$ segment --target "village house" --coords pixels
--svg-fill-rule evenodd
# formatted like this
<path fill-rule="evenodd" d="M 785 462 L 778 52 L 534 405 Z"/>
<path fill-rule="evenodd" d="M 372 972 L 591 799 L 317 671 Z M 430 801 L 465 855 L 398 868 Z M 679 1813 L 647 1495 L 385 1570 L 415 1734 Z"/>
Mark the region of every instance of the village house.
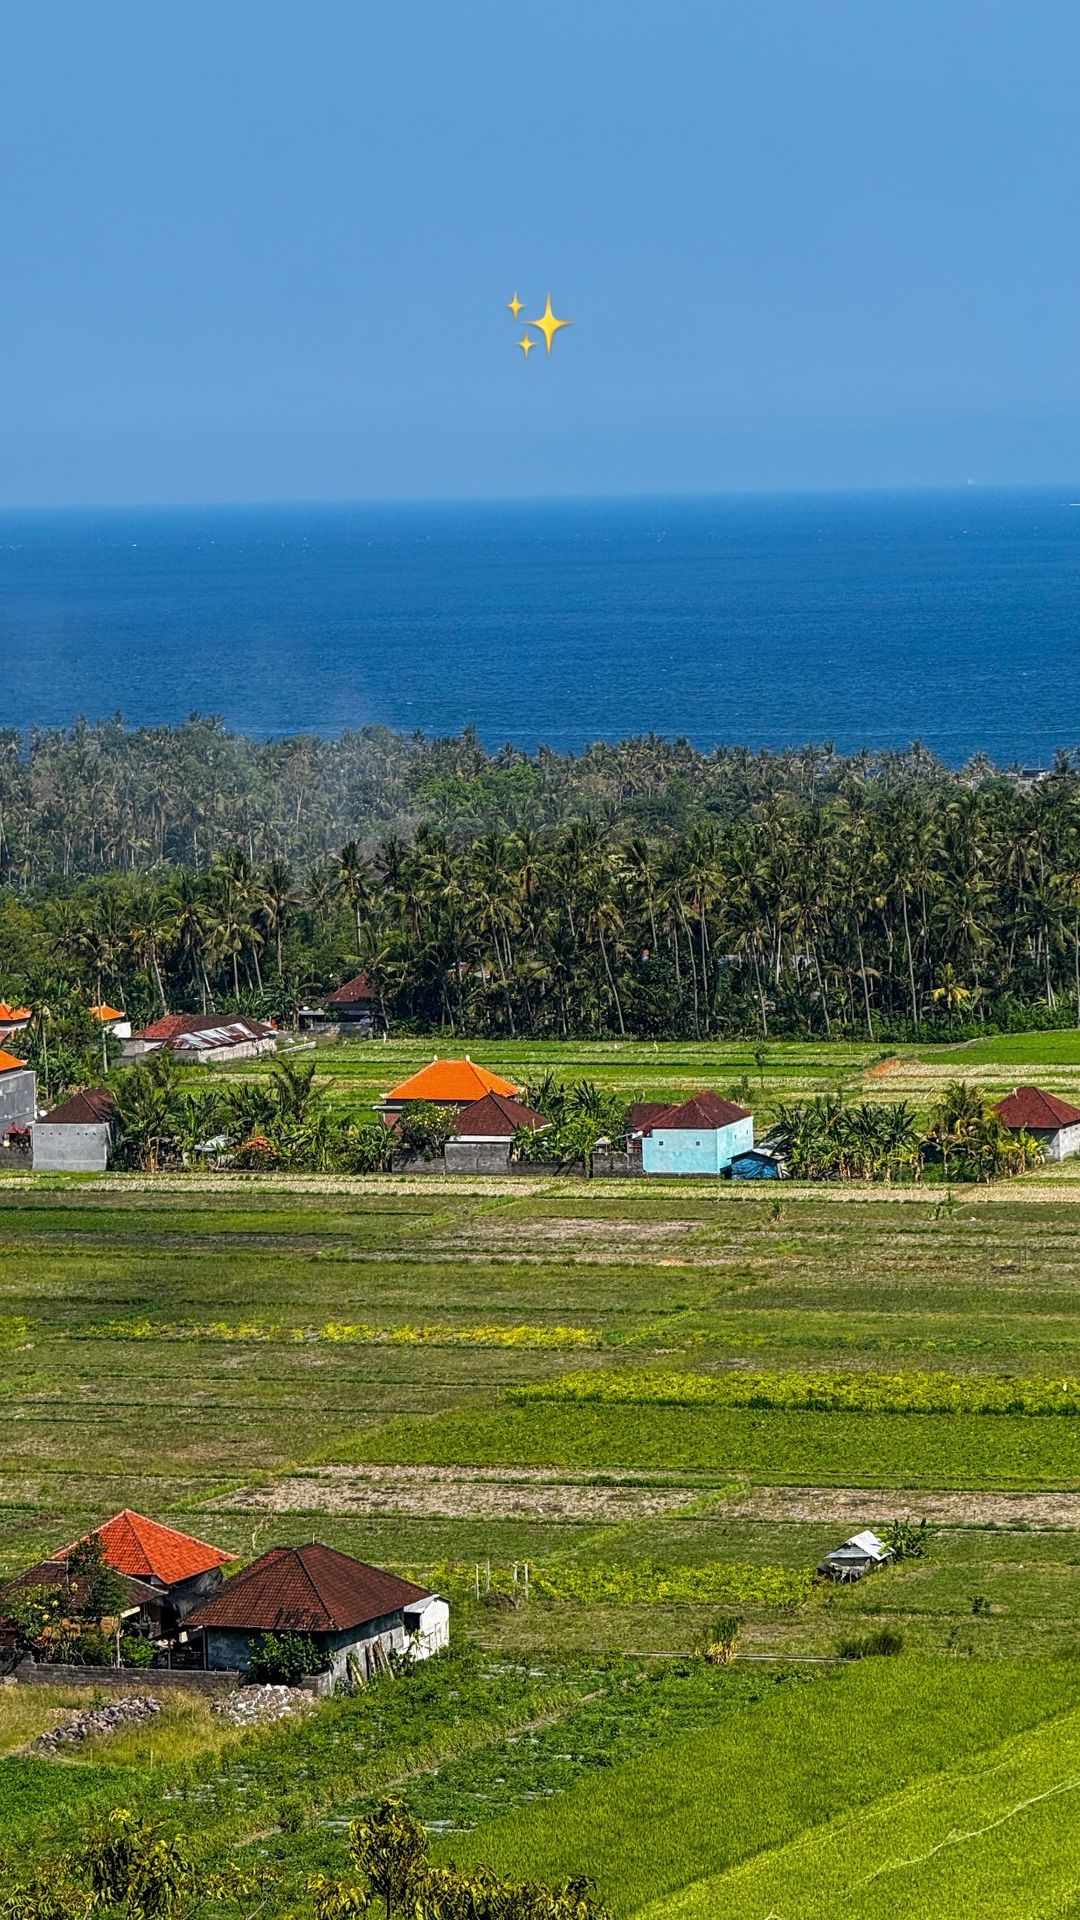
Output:
<path fill-rule="evenodd" d="M 22 1031 L 29 1025 L 31 1018 L 31 1011 L 25 1007 L 16 1007 L 0 999 L 0 1040 Z"/>
<path fill-rule="evenodd" d="M 1007 1129 L 1031 1135 L 1042 1147 L 1044 1159 L 1053 1162 L 1062 1161 L 1080 1151 L 1080 1109 L 1037 1087 L 1028 1085 L 1017 1088 L 996 1106 L 995 1112 Z"/>
<path fill-rule="evenodd" d="M 35 1171 L 103 1172 L 107 1167 L 115 1100 L 111 1092 L 103 1086 L 76 1094 L 35 1121 L 32 1128 L 32 1160 Z"/>
<path fill-rule="evenodd" d="M 501 1173 L 509 1169 L 512 1140 L 521 1129 L 538 1134 L 550 1125 L 544 1116 L 505 1095 L 488 1093 L 459 1112 L 454 1136 L 446 1142 L 444 1153 L 446 1170 L 450 1172 L 473 1173 Z"/>
<path fill-rule="evenodd" d="M 263 1633 L 308 1635 L 314 1640 L 321 1666 L 338 1681 L 371 1679 L 385 1664 L 390 1653 L 426 1658 L 449 1644 L 449 1607 L 441 1597 L 320 1543 L 296 1547 L 276 1545 L 227 1581 L 215 1595 L 187 1615 L 187 1631 L 202 1630 L 206 1668 L 248 1670 L 255 1638 Z"/>
<path fill-rule="evenodd" d="M 90 1008 L 91 1016 L 97 1020 L 105 1030 L 119 1040 L 129 1040 L 132 1036 L 131 1022 L 125 1012 L 103 1003 Z"/>
<path fill-rule="evenodd" d="M 207 1064 L 258 1057 L 276 1050 L 279 1037 L 277 1028 L 271 1024 L 244 1016 L 166 1014 L 140 1030 L 125 1044 L 121 1058 L 126 1064 L 139 1063 L 163 1047 L 182 1060 L 194 1060 Z"/>
<path fill-rule="evenodd" d="M 222 1583 L 224 1567 L 236 1557 L 197 1538 L 125 1509 L 82 1538 L 99 1539 L 106 1562 L 129 1582 L 130 1611 L 138 1610 L 155 1635 L 175 1632 L 195 1605 L 209 1598 Z M 67 1578 L 67 1563 L 78 1541 L 74 1541 L 18 1576 L 11 1586 L 20 1588 L 63 1585 Z"/>
<path fill-rule="evenodd" d="M 321 1008 L 303 1007 L 299 1013 L 299 1024 L 302 1029 L 336 1028 L 368 1038 L 377 1028 L 384 1029 L 386 1024 L 377 997 L 366 974 L 360 973 L 344 983 L 326 998 Z"/>
<path fill-rule="evenodd" d="M 702 1091 L 682 1103 L 655 1110 L 655 1103 L 636 1108 L 631 1117 L 631 1138 L 640 1141 L 642 1171 L 647 1175 L 716 1175 L 729 1171 L 735 1155 L 753 1146 L 753 1117 L 748 1111 L 709 1091 Z"/>
<path fill-rule="evenodd" d="M 377 1107 L 387 1125 L 394 1125 L 405 1107 L 413 1102 L 420 1101 L 459 1110 L 469 1107 L 490 1094 L 513 1098 L 520 1091 L 517 1086 L 473 1062 L 467 1057 L 457 1060 L 441 1060 L 436 1056 L 429 1064 L 383 1096 Z"/>

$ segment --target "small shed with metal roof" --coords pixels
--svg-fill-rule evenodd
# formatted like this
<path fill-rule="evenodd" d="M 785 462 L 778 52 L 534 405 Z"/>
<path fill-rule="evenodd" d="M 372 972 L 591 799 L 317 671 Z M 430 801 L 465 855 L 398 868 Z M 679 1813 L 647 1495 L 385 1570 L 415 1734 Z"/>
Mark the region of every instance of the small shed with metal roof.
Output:
<path fill-rule="evenodd" d="M 888 1563 L 893 1557 L 893 1550 L 871 1530 L 866 1529 L 852 1536 L 828 1554 L 817 1570 L 822 1577 L 843 1583 L 852 1583 Z"/>

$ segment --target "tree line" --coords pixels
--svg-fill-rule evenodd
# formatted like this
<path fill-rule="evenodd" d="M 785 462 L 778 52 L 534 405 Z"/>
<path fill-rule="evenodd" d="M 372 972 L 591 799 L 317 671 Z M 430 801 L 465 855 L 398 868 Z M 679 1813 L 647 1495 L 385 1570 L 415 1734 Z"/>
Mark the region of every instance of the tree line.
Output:
<path fill-rule="evenodd" d="M 424 742 L 374 730 L 333 741 L 247 742 L 205 720 L 172 730 L 83 729 L 0 743 L 0 993 L 33 1002 L 39 1042 L 57 1003 L 109 999 L 144 1020 L 163 1010 L 244 1010 L 288 1019 L 351 972 L 364 969 L 391 1028 L 509 1036 L 861 1036 L 875 1042 L 1036 1025 L 1080 1024 L 1080 771 L 1064 755 L 1046 777 L 1027 785 L 980 762 L 956 774 L 920 751 L 888 756 L 700 754 L 683 742 L 631 741 L 573 756 L 485 753 L 472 738 Z"/>

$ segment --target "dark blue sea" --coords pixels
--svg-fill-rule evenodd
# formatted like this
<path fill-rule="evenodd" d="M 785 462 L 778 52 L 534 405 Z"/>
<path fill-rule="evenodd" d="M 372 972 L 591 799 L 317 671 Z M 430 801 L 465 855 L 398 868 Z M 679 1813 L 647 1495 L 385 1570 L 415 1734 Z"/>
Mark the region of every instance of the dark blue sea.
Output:
<path fill-rule="evenodd" d="M 1046 763 L 1056 746 L 1080 744 L 1080 484 L 1070 489 L 549 503 L 108 511 L 0 515 L 0 640 L 6 725 L 57 725 L 121 712 L 131 722 L 173 722 L 198 709 L 254 734 L 328 733 L 372 723 L 442 734 L 473 725 L 486 743 L 578 748 L 591 740 L 651 731 L 713 744 L 783 745 L 830 741 L 842 750 L 923 742 L 954 763 L 981 749 L 1003 762 Z"/>

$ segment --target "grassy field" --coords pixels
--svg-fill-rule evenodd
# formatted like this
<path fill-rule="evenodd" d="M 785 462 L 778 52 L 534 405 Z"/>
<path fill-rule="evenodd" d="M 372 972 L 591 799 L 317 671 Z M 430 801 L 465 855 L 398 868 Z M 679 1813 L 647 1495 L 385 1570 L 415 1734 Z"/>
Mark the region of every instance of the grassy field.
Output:
<path fill-rule="evenodd" d="M 1068 1166 L 989 1190 L 762 1189 L 683 1183 L 276 1177 L 12 1179 L 0 1191 L 0 1574 L 12 1573 L 125 1504 L 175 1522 L 248 1558 L 274 1540 L 323 1539 L 447 1591 L 463 1662 L 322 1710 L 303 1725 L 235 1738 L 202 1709 L 172 1707 L 150 1735 L 141 1727 L 63 1763 L 24 1755 L 42 1720 L 78 1703 L 0 1688 L 0 1815 L 24 1855 L 57 1842 L 75 1816 L 118 1798 L 166 1804 L 217 1848 L 250 1847 L 282 1876 L 276 1911 L 301 1897 L 306 1873 L 340 1866 L 344 1821 L 394 1782 L 451 1849 L 516 1869 L 598 1872 L 619 1915 L 816 1914 L 853 1881 L 921 1914 L 1065 1912 L 1080 1892 L 1080 1864 L 1065 1844 L 1080 1761 L 1080 1385 L 1080 1180 Z M 764 1076 L 763 1099 L 837 1084 L 926 1101 L 946 1079 L 977 1072 L 993 1090 L 1030 1076 L 1080 1098 L 1080 1035 L 1054 1034 L 905 1057 L 883 1074 L 880 1048 L 771 1047 L 762 1068 L 750 1048 L 579 1047 L 555 1064 L 646 1096 Z M 932 1552 L 841 1591 L 811 1580 L 823 1552 L 858 1527 L 929 1516 Z M 420 1042 L 320 1049 L 333 1097 L 362 1103 L 431 1053 Z M 688 1658 L 720 1612 L 742 1619 L 741 1662 L 719 1674 Z M 886 1625 L 904 1636 L 902 1659 L 834 1666 L 838 1642 Z M 526 1079 L 560 1049 L 475 1047 L 475 1053 Z M 673 1810 L 660 1827 L 641 1813 L 660 1798 Z"/>

